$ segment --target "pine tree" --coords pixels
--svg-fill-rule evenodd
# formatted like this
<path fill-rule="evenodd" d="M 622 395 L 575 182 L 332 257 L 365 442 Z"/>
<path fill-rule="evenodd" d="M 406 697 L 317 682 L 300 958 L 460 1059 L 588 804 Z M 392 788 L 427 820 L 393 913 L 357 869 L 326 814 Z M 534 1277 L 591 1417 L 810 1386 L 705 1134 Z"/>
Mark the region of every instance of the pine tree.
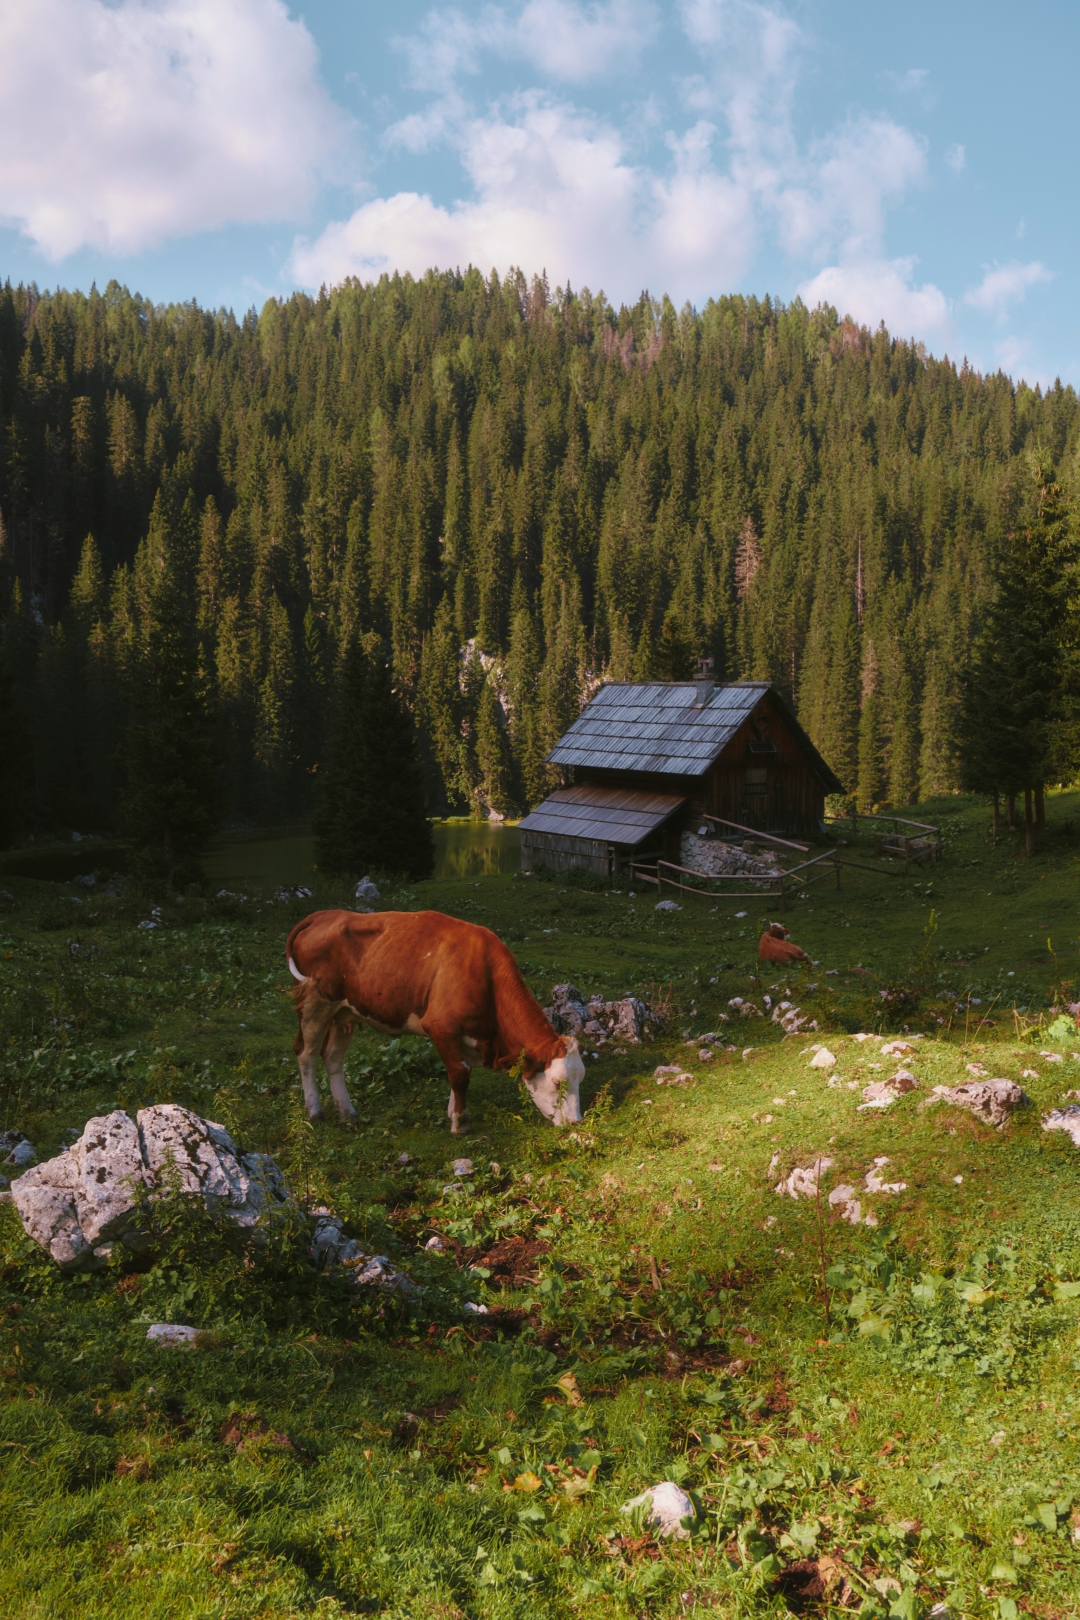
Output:
<path fill-rule="evenodd" d="M 321 774 L 321 798 L 313 821 L 319 867 L 356 876 L 374 869 L 415 880 L 429 876 L 434 866 L 434 845 L 423 797 L 423 784 L 412 719 L 392 685 L 389 664 L 381 648 L 368 653 L 359 637 L 353 639 L 343 654 L 338 677 L 334 722 L 325 770 Z"/>

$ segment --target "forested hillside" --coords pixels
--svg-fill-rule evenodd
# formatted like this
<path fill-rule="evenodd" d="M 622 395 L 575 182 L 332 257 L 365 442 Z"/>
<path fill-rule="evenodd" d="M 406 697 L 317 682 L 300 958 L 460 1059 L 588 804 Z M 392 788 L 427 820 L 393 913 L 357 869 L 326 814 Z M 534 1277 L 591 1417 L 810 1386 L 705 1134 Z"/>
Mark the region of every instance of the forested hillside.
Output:
<path fill-rule="evenodd" d="M 5 734 L 25 765 L 15 787 L 24 829 L 103 831 L 116 824 L 124 734 L 154 650 L 163 579 L 198 640 L 202 693 L 225 760 L 226 820 L 270 823 L 307 815 L 315 796 L 340 650 L 357 631 L 385 648 L 419 728 L 432 811 L 508 812 L 535 802 L 546 786 L 542 757 L 601 678 L 685 676 L 703 651 L 730 677 L 772 678 L 787 693 L 820 749 L 863 804 L 953 788 L 960 678 L 1001 545 L 1031 496 L 1025 452 L 1039 445 L 1069 485 L 1077 467 L 1080 419 L 1073 389 L 1032 390 L 927 357 L 919 347 L 838 322 L 833 313 L 732 296 L 695 313 L 643 298 L 634 308 L 472 272 L 348 285 L 315 299 L 300 294 L 238 320 L 188 305 L 159 309 L 115 286 L 89 296 L 6 286 L 0 296 L 0 512 L 3 522 L 4 659 L 11 683 Z"/>

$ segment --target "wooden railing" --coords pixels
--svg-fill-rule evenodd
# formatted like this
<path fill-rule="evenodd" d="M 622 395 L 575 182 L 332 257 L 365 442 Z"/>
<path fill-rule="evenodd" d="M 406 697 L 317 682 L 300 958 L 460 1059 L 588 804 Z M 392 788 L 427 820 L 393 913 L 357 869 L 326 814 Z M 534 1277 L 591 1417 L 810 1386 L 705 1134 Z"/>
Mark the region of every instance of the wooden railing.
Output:
<path fill-rule="evenodd" d="M 834 826 L 850 825 L 853 836 L 858 836 L 859 822 L 868 822 L 891 826 L 892 832 L 898 843 L 905 836 L 900 833 L 900 826 L 916 828 L 920 834 L 931 835 L 937 852 L 941 853 L 942 843 L 941 830 L 939 826 L 923 823 L 912 819 L 889 814 L 877 815 L 852 810 L 849 814 L 842 816 L 825 817 L 826 822 Z"/>
<path fill-rule="evenodd" d="M 900 876 L 899 870 L 868 865 L 828 850 L 794 867 L 756 874 L 740 873 L 704 874 L 658 858 L 650 871 L 635 859 L 628 862 L 625 869 L 635 880 L 653 884 L 659 890 L 666 886 L 701 897 L 733 899 L 748 898 L 776 900 L 781 914 L 791 897 L 833 872 L 837 889 L 841 889 L 841 874 L 843 866 L 884 875 Z M 726 886 L 740 882 L 753 884 L 752 889 L 732 889 Z M 821 868 L 812 875 L 806 875 L 813 868 Z"/>

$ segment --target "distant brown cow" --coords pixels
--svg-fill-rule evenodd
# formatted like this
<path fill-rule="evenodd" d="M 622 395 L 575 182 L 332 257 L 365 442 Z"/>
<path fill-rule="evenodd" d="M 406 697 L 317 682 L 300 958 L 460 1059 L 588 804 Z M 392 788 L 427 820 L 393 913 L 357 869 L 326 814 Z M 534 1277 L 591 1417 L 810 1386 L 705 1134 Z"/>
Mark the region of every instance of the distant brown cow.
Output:
<path fill-rule="evenodd" d="M 809 960 L 806 952 L 790 941 L 790 931 L 782 925 L 773 923 L 769 925 L 759 942 L 759 960 L 763 963 L 771 963 L 781 966 L 786 966 L 794 961 Z"/>
<path fill-rule="evenodd" d="M 346 910 L 314 912 L 295 926 L 287 939 L 287 965 L 298 983 L 294 991 L 299 1019 L 297 1051 L 307 1113 L 314 1120 L 321 1111 L 316 1081 L 318 1058 L 321 1052 L 338 1112 L 346 1119 L 356 1117 L 344 1079 L 344 1058 L 358 1022 L 387 1034 L 427 1034 L 446 1067 L 451 1089 L 448 1112 L 454 1135 L 468 1122 L 466 1098 L 471 1068 L 479 1065 L 508 1072 L 521 1061 L 523 1078 L 538 1109 L 557 1126 L 581 1121 L 579 1087 L 585 1071 L 575 1038 L 557 1035 L 528 989 L 511 952 L 489 929 L 435 912 L 358 914 Z"/>

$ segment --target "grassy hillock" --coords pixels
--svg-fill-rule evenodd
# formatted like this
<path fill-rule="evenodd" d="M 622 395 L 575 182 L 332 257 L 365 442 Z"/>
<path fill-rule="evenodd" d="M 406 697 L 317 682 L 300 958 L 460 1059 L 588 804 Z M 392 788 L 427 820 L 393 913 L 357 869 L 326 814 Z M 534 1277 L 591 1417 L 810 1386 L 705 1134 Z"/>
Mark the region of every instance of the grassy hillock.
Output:
<path fill-rule="evenodd" d="M 757 976 L 758 903 L 684 900 L 680 912 L 656 912 L 656 896 L 523 877 L 428 883 L 388 897 L 394 907 L 433 907 L 492 926 L 509 942 L 540 999 L 560 980 L 613 997 L 631 990 L 666 1010 L 666 1032 L 644 1047 L 589 1058 L 583 1127 L 555 1134 L 506 1076 L 474 1075 L 472 1135 L 450 1142 L 444 1078 L 424 1041 L 357 1040 L 348 1063 L 358 1127 L 301 1117 L 282 944 L 291 923 L 316 905 L 348 904 L 344 890 L 295 901 L 263 893 L 159 902 L 15 876 L 0 878 L 1 1127 L 25 1130 L 45 1157 L 95 1113 L 174 1099 L 226 1124 L 245 1147 L 275 1153 L 299 1195 L 333 1205 L 371 1250 L 389 1254 L 424 1286 L 416 1303 L 352 1297 L 342 1282 L 318 1276 L 287 1232 L 256 1266 L 183 1208 L 166 1212 L 157 1262 L 65 1278 L 26 1241 L 12 1205 L 0 1206 L 0 1615 L 45 1617 L 383 1615 L 406 1617 L 848 1613 L 1063 1617 L 1080 1613 L 1080 1209 L 1080 1150 L 1039 1118 L 1080 1083 L 1080 1043 L 1049 1034 L 1048 1008 L 1078 995 L 1079 797 L 1053 797 L 1043 852 L 1025 861 L 1019 834 L 989 846 L 986 810 L 963 798 L 922 807 L 946 829 L 943 863 L 883 879 L 848 869 L 795 902 L 787 920 L 817 966 Z M 966 1081 L 969 1063 L 1021 1082 L 1034 1103 L 999 1132 L 948 1105 L 923 1107 L 932 1086 Z M 688 1541 L 657 1543 L 623 1504 L 664 1478 L 692 1492 L 700 1518 Z M 858 1110 L 861 1086 L 892 1071 L 878 1039 L 908 1033 L 917 1088 L 884 1113 Z M 793 1037 L 728 1003 L 791 1000 L 820 1027 Z M 828 1155 L 819 1201 L 778 1196 L 777 1181 Z M 148 1323 L 173 1320 L 206 1330 L 194 1351 L 147 1344 Z M 826 1194 L 850 1183 L 877 1226 L 840 1221 Z M 877 1159 L 886 1184 L 902 1190 L 867 1193 L 864 1179 Z M 654 1068 L 677 1063 L 690 1079 L 658 1086 Z M 819 1042 L 837 1057 L 832 1071 L 809 1067 Z M 695 1036 L 725 1034 L 713 1057 Z"/>

